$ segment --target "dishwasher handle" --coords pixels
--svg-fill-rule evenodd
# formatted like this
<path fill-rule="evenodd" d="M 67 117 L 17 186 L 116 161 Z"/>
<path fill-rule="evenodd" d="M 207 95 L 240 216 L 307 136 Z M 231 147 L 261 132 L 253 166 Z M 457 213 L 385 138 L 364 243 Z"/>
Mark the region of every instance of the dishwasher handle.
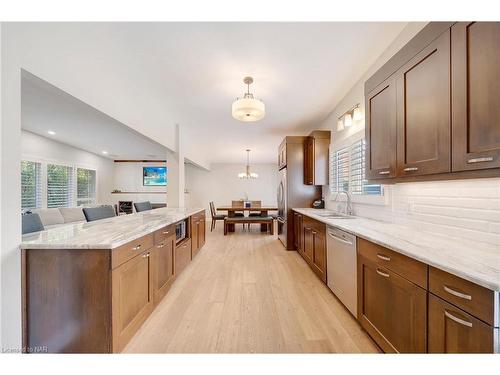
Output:
<path fill-rule="evenodd" d="M 338 241 L 342 242 L 349 245 L 353 245 L 353 243 L 352 242 L 339 237 L 330 232 L 328 232 L 328 235 L 334 239 Z"/>

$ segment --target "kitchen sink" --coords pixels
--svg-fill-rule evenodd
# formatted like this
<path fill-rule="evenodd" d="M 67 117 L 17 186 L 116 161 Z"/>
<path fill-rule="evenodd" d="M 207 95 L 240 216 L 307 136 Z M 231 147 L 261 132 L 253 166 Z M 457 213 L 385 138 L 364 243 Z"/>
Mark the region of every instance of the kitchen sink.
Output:
<path fill-rule="evenodd" d="M 340 219 L 352 219 L 356 217 L 354 216 L 337 213 L 331 212 L 327 212 L 329 213 L 318 213 L 317 215 L 325 218 Z"/>

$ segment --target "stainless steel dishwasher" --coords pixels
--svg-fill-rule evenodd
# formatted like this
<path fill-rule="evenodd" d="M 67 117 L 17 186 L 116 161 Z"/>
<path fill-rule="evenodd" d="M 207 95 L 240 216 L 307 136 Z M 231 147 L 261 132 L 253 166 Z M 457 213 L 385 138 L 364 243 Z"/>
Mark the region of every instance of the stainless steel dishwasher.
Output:
<path fill-rule="evenodd" d="M 328 227 L 327 232 L 327 285 L 339 299 L 356 318 L 357 315 L 357 267 L 356 244 L 356 237 L 353 235 L 336 228 Z"/>

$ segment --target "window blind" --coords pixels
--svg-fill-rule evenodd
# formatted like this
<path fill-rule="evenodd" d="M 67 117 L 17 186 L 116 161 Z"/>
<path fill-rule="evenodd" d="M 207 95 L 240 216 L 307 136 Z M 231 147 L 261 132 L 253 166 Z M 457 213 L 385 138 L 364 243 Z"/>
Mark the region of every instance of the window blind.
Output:
<path fill-rule="evenodd" d="M 47 208 L 66 207 L 70 207 L 72 204 L 73 182 L 72 174 L 73 168 L 69 166 L 51 164 L 47 164 Z"/>
<path fill-rule="evenodd" d="M 21 206 L 22 210 L 26 210 L 38 208 L 41 208 L 41 164 L 36 162 L 26 161 L 21 161 Z"/>
<path fill-rule="evenodd" d="M 363 195 L 381 195 L 381 185 L 375 184 L 369 184 L 365 177 L 365 156 L 366 144 L 363 138 L 350 146 L 331 153 L 330 170 L 331 181 L 330 186 L 332 192 L 346 191 L 352 194 Z"/>
<path fill-rule="evenodd" d="M 77 206 L 95 203 L 96 199 L 96 171 L 88 169 L 81 168 L 77 168 Z"/>

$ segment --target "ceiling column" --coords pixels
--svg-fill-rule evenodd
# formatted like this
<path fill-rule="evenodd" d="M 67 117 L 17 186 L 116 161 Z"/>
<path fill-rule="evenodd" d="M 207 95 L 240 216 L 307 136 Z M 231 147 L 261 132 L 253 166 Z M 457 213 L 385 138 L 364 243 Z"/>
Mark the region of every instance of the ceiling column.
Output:
<path fill-rule="evenodd" d="M 167 152 L 168 183 L 167 181 L 167 207 L 185 207 L 185 202 L 184 195 L 185 187 L 184 142 L 185 142 L 182 128 L 179 124 L 175 124 L 175 136 L 176 152 Z"/>

